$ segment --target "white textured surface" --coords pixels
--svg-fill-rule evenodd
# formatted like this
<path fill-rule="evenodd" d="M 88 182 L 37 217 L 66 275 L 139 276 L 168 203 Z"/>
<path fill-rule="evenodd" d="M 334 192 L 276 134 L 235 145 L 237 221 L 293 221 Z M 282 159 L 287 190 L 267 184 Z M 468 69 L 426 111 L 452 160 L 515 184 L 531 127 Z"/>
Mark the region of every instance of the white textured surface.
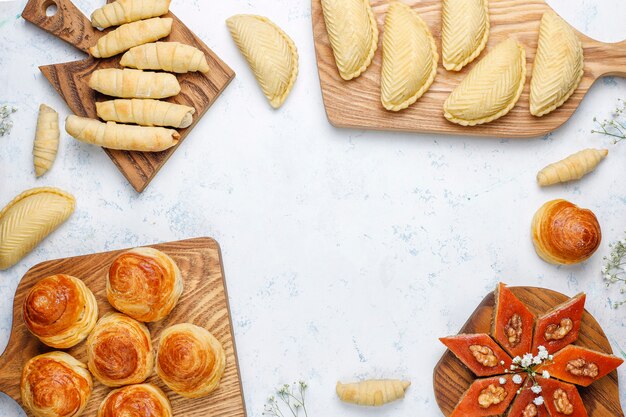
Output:
<path fill-rule="evenodd" d="M 74 193 L 78 209 L 70 221 L 12 270 L 0 272 L 0 351 L 7 343 L 13 294 L 21 276 L 34 264 L 49 259 L 205 235 L 216 237 L 222 247 L 249 416 L 258 417 L 273 386 L 301 378 L 309 381 L 309 416 L 370 416 L 383 414 L 340 404 L 334 394 L 334 382 L 364 377 L 406 377 L 413 382 L 406 399 L 383 410 L 385 416 L 440 416 L 431 387 L 432 369 L 444 350 L 437 337 L 456 332 L 486 293 L 501 279 L 509 284 L 545 286 L 571 295 L 584 290 L 589 294 L 587 306 L 612 338 L 626 347 L 625 310 L 610 310 L 609 299 L 618 293 L 604 288 L 599 272 L 609 242 L 624 236 L 626 204 L 626 147 L 589 133 L 594 115 L 608 116 L 618 97 L 626 97 L 626 80 L 606 79 L 596 84 L 570 123 L 552 135 L 534 140 L 504 140 L 337 130 L 328 124 L 322 106 L 311 31 L 309 0 L 174 0 L 172 10 L 238 73 L 234 81 L 144 193 L 138 196 L 100 149 L 75 142 L 64 134 L 57 163 L 43 179 L 34 179 L 31 150 L 39 102 L 54 106 L 64 118 L 69 110 L 37 69 L 38 65 L 80 59 L 83 54 L 17 17 L 26 1 L 0 2 L 0 101 L 18 105 L 13 134 L 0 138 L 0 206 L 32 186 L 53 185 Z M 283 109 L 272 111 L 230 37 L 223 21 L 234 13 L 254 13 L 268 16 L 294 38 L 300 52 L 300 76 Z M 529 239 L 529 224 L 535 210 L 547 200 L 562 197 L 594 210 L 603 226 L 604 240 L 596 256 L 582 266 L 557 268 L 537 259 Z M 626 39 L 626 3 L 619 0 L 551 0 L 551 4 L 579 29 L 606 42 Z M 607 146 L 612 153 L 596 172 L 578 183 L 541 190 L 535 185 L 536 170 L 581 148 Z M 19 416 L 17 404 L 0 394 L 0 416 Z M 86 14 L 99 5 L 97 0 L 83 0 L 76 2 Z M 619 374 L 626 379 L 626 367 Z"/>

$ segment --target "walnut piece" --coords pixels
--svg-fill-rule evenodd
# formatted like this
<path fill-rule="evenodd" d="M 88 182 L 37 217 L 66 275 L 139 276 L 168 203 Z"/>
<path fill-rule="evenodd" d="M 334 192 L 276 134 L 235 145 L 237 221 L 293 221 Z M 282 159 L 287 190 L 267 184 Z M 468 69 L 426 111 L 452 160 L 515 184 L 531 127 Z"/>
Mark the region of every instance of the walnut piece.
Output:
<path fill-rule="evenodd" d="M 588 363 L 584 358 L 579 358 L 574 360 L 569 361 L 566 366 L 566 371 L 576 376 L 581 376 L 593 378 L 597 377 L 599 373 L 599 369 L 596 363 Z"/>
<path fill-rule="evenodd" d="M 568 318 L 565 318 L 561 320 L 559 325 L 553 324 L 549 325 L 546 329 L 544 334 L 545 340 L 560 340 L 564 338 L 573 328 L 573 324 L 572 320 Z"/>
<path fill-rule="evenodd" d="M 475 345 L 471 345 L 469 348 L 472 354 L 477 361 L 484 366 L 493 368 L 498 365 L 498 360 L 494 353 L 492 349 L 486 346 Z"/>
<path fill-rule="evenodd" d="M 521 342 L 522 332 L 523 334 L 522 325 L 522 319 L 518 314 L 514 314 L 509 320 L 507 324 L 504 329 L 510 346 L 513 347 L 517 346 Z"/>
<path fill-rule="evenodd" d="M 537 408 L 535 404 L 531 402 L 526 406 L 524 410 L 523 409 L 522 417 L 536 417 L 538 416 L 538 412 Z"/>
<path fill-rule="evenodd" d="M 488 408 L 493 405 L 497 405 L 503 401 L 507 395 L 507 393 L 503 387 L 497 387 L 491 383 L 487 388 L 483 389 L 478 397 L 478 403 L 481 408 Z"/>
<path fill-rule="evenodd" d="M 559 388 L 560 389 L 555 390 L 553 394 L 554 405 L 557 411 L 563 414 L 568 415 L 573 414 L 574 408 L 570 402 L 567 393 L 563 389 Z"/>

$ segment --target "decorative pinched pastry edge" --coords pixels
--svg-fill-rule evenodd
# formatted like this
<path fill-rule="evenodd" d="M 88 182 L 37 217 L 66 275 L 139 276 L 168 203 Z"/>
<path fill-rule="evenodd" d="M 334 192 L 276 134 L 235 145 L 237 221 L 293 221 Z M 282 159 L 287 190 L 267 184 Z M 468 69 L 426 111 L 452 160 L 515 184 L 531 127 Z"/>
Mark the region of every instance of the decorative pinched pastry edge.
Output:
<path fill-rule="evenodd" d="M 463 44 L 463 39 L 468 37 L 468 29 L 466 25 L 459 25 L 459 21 L 452 22 L 448 24 L 447 20 L 446 5 L 449 4 L 449 0 L 444 0 L 442 8 L 442 50 L 443 64 L 447 71 L 458 71 L 478 57 L 485 47 L 489 38 L 490 32 L 489 7 L 488 0 L 480 0 L 483 4 L 484 21 L 482 25 L 482 29 L 483 33 L 479 43 L 474 45 L 471 51 L 463 51 L 463 54 L 468 56 L 460 62 L 452 62 L 447 59 L 450 55 L 457 55 L 453 52 L 458 52 L 458 47 L 451 53 L 446 53 L 446 45 L 459 45 Z M 463 0 L 464 10 L 469 6 L 467 0 Z M 443 41 L 444 38 L 449 38 L 448 42 Z M 470 15 L 467 13 L 463 13 L 464 16 Z"/>

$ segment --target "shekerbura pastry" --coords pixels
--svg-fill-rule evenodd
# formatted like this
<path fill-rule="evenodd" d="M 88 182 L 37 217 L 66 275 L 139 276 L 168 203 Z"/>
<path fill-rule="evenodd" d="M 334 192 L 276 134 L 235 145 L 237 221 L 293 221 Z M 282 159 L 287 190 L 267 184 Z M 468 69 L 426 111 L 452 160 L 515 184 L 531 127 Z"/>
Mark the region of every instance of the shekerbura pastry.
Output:
<path fill-rule="evenodd" d="M 171 405 L 166 395 L 157 387 L 151 384 L 140 384 L 138 385 L 132 385 L 111 391 L 103 401 L 99 407 L 97 417 L 173 417 Z"/>
<path fill-rule="evenodd" d="M 405 392 L 410 385 L 410 382 L 397 380 L 368 380 L 356 383 L 344 384 L 338 382 L 336 386 L 336 392 L 341 401 L 363 406 L 380 406 L 396 400 L 404 398 Z"/>
<path fill-rule="evenodd" d="M 478 56 L 486 46 L 489 35 L 490 28 L 488 4 L 488 0 L 443 0 L 442 7 L 442 44 L 443 66 L 450 71 L 459 71 Z"/>

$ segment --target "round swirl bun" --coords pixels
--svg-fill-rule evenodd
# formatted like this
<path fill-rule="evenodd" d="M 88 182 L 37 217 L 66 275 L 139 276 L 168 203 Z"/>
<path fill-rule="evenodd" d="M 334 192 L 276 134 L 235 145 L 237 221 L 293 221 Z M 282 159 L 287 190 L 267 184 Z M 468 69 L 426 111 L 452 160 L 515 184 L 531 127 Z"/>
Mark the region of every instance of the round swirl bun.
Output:
<path fill-rule="evenodd" d="M 224 349 L 218 340 L 206 329 L 190 324 L 185 323 L 175 325 L 164 330 L 160 339 L 156 362 L 156 372 L 165 384 L 175 392 L 186 398 L 196 398 L 204 396 L 216 389 L 224 372 L 226 359 Z"/>
<path fill-rule="evenodd" d="M 537 211 L 532 222 L 532 233 L 533 241 L 537 254 L 546 261 L 553 264 L 573 264 L 582 262 L 590 258 L 600 245 L 602 235 L 599 223 L 593 212 L 587 209 L 583 209 L 567 201 L 560 199 L 547 202 Z"/>
<path fill-rule="evenodd" d="M 106 285 L 108 300 L 113 307 L 135 319 L 144 322 L 152 322 L 161 320 L 168 315 L 175 306 L 183 290 L 183 280 L 179 269 L 172 258 L 162 252 L 152 248 L 135 248 L 119 255 L 110 267 Z"/>
<path fill-rule="evenodd" d="M 95 378 L 106 386 L 115 387 L 143 382 L 151 374 L 154 364 L 154 355 L 149 331 L 145 325 L 123 314 L 117 313 L 109 313 L 100 319 L 87 340 L 88 367 Z"/>
<path fill-rule="evenodd" d="M 85 285 L 82 280 L 68 275 L 54 275 L 41 280 L 32 287 L 26 297 L 23 304 L 23 318 L 27 329 L 43 343 L 54 348 L 64 349 L 72 347 L 85 339 L 96 323 L 98 315 L 98 306 L 94 295 Z"/>
<path fill-rule="evenodd" d="M 140 384 L 127 386 L 110 392 L 101 404 L 98 410 L 97 417 L 173 417 L 171 405 L 166 395 L 156 386 L 149 384 Z"/>
<path fill-rule="evenodd" d="M 21 381 L 21 392 L 22 402 L 31 412 L 36 417 L 69 417 L 81 415 L 91 394 L 93 387 L 92 379 L 85 365 L 66 353 L 62 352 L 52 352 L 37 356 L 28 361 L 23 370 Z"/>

